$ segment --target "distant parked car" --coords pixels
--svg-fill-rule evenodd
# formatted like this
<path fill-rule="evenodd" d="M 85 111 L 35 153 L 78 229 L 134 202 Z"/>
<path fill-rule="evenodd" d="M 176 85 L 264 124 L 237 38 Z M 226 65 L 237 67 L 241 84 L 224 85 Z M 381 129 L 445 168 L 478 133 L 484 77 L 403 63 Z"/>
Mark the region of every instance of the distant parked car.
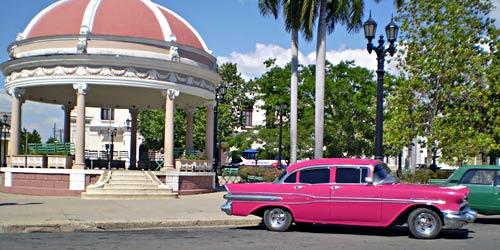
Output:
<path fill-rule="evenodd" d="M 466 186 L 470 189 L 469 202 L 469 206 L 473 209 L 482 214 L 489 215 L 500 214 L 500 166 L 488 165 L 467 165 L 459 168 L 446 180 L 439 184 L 446 186 L 452 186 L 461 185 Z"/>
<path fill-rule="evenodd" d="M 252 214 L 262 217 L 267 228 L 272 231 L 286 231 L 293 223 L 300 224 L 308 223 L 335 224 L 386 227 L 397 224 L 407 223 L 411 234 L 417 238 L 434 238 L 441 232 L 442 228 L 459 228 L 469 222 L 473 222 L 477 213 L 467 207 L 468 189 L 462 186 L 456 187 L 441 187 L 429 185 L 413 185 L 397 183 L 394 177 L 390 175 L 385 166 L 378 161 L 362 159 L 322 159 L 302 162 L 291 165 L 272 183 L 242 184 L 226 184 L 227 193 L 225 197 L 228 201 L 220 208 L 229 215 L 244 216 Z"/>

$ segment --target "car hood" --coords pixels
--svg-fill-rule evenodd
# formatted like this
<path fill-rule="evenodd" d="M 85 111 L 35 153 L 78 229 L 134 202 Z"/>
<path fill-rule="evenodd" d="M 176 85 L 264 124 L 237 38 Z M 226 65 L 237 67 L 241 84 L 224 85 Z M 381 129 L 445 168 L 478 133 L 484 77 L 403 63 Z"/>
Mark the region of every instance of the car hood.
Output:
<path fill-rule="evenodd" d="M 464 186 L 458 186 L 446 187 L 434 185 L 409 184 L 395 183 L 397 184 L 384 185 L 384 197 L 390 197 L 412 199 L 420 199 L 427 200 L 425 199 L 446 201 L 455 200 L 460 201 L 465 198 L 469 196 L 469 189 Z"/>

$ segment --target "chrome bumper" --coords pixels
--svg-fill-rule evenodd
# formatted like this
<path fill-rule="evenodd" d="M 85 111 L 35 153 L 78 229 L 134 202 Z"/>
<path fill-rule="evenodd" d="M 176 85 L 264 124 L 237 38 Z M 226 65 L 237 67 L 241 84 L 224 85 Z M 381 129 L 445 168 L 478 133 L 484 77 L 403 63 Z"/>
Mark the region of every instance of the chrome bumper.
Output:
<path fill-rule="evenodd" d="M 447 211 L 443 212 L 444 222 L 444 228 L 451 229 L 458 229 L 465 225 L 465 224 L 473 222 L 477 217 L 477 212 L 473 210 L 468 207 L 466 207 L 457 212 Z"/>
<path fill-rule="evenodd" d="M 226 203 L 221 206 L 221 210 L 227 214 L 228 215 L 232 215 L 232 203 L 231 201 L 227 201 Z"/>

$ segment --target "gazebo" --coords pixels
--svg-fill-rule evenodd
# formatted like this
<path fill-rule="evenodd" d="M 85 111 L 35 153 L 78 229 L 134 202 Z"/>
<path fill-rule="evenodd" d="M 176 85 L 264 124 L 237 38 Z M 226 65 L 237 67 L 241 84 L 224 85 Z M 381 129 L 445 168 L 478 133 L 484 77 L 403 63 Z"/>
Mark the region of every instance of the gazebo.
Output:
<path fill-rule="evenodd" d="M 25 29 L 8 48 L 10 59 L 0 65 L 1 70 L 5 76 L 5 86 L 12 99 L 10 158 L 20 155 L 20 138 L 22 105 L 25 100 L 62 105 L 64 112 L 64 142 L 70 142 L 70 111 L 76 108 L 76 132 L 74 160 L 71 169 L 59 170 L 69 175 L 69 190 L 84 190 L 90 183 L 88 176 L 100 174 L 85 169 L 85 107 L 128 109 L 132 118 L 131 126 L 130 165 L 136 165 L 137 132 L 138 112 L 145 109 L 165 109 L 163 176 L 168 183 L 170 173 L 177 177 L 169 180 L 180 182 L 179 169 L 175 169 L 174 148 L 174 113 L 177 108 L 185 110 L 187 114 L 186 148 L 192 147 L 193 112 L 198 107 L 207 107 L 205 151 L 208 163 L 212 163 L 215 90 L 222 80 L 217 71 L 216 59 L 196 30 L 185 20 L 174 12 L 149 0 L 61 0 L 47 7 L 34 17 Z M 13 174 L 28 170 L 4 168 L 6 184 L 12 185 Z"/>

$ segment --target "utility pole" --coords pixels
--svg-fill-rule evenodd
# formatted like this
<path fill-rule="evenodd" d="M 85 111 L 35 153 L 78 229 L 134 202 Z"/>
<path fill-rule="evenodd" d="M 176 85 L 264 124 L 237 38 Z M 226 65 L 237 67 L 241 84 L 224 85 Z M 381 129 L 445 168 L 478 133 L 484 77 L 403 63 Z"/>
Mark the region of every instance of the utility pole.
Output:
<path fill-rule="evenodd" d="M 56 135 L 57 128 L 56 127 L 56 123 L 54 123 L 53 130 L 53 138 L 56 139 L 57 138 Z"/>
<path fill-rule="evenodd" d="M 62 129 L 58 129 L 59 133 L 59 142 L 63 142 L 62 137 L 63 130 Z"/>

